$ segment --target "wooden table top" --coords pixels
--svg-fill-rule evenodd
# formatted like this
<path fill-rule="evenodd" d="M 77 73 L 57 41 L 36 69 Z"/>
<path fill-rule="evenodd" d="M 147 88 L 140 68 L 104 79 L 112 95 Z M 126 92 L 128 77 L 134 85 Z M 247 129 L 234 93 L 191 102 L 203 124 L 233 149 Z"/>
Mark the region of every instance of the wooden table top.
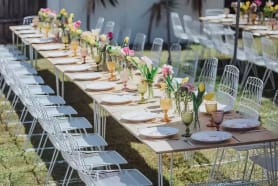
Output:
<path fill-rule="evenodd" d="M 185 127 L 181 122 L 180 117 L 175 114 L 170 114 L 172 121 L 167 123 L 161 121 L 162 115 L 160 109 L 159 100 L 161 93 L 158 88 L 154 88 L 154 94 L 156 96 L 145 104 L 138 104 L 139 96 L 136 91 L 136 85 L 140 78 L 140 76 L 134 74 L 133 79 L 128 82 L 128 87 L 133 91 L 125 93 L 121 91 L 123 86 L 119 79 L 113 83 L 117 84 L 114 89 L 107 91 L 87 91 L 86 86 L 93 82 L 108 82 L 108 78 L 109 74 L 106 72 L 100 72 L 102 76 L 100 79 L 87 81 L 78 81 L 73 78 L 73 74 L 80 73 L 84 73 L 82 72 L 68 73 L 64 70 L 73 65 L 54 65 L 55 58 L 47 58 L 48 51 L 38 51 L 37 49 L 42 45 L 47 45 L 45 44 L 32 44 L 32 47 L 36 50 L 51 63 L 61 72 L 89 96 L 99 104 L 122 126 L 126 129 L 139 140 L 151 148 L 155 153 L 166 153 L 182 151 L 187 151 L 222 147 L 235 146 L 259 143 L 274 141 L 278 141 L 278 135 L 264 128 L 260 127 L 261 131 L 229 131 L 234 137 L 222 143 L 202 143 L 190 140 L 190 143 L 186 142 L 183 137 L 180 136 L 185 132 Z M 146 127 L 151 127 L 154 126 L 170 126 L 179 129 L 179 134 L 169 139 L 152 139 L 143 137 L 139 135 L 139 130 Z M 121 115 L 128 112 L 137 111 L 147 111 L 154 112 L 159 112 L 157 119 L 146 122 L 132 123 L 122 120 Z M 103 98 L 112 94 L 128 94 L 135 98 L 133 102 L 121 105 L 111 105 L 102 103 L 102 98 Z M 210 118 L 208 114 L 200 113 L 200 122 L 202 131 L 209 130 L 215 130 L 215 128 L 209 128 L 205 126 Z M 225 114 L 224 119 L 230 119 L 243 117 L 241 115 L 233 111 L 232 111 Z M 95 63 L 90 59 L 88 63 L 93 67 L 88 71 L 94 71 L 95 67 Z M 12 32 L 15 27 L 11 27 Z M 61 49 L 64 47 L 61 43 Z M 68 58 L 72 58 L 69 55 Z M 225 130 L 222 127 L 221 130 Z"/>

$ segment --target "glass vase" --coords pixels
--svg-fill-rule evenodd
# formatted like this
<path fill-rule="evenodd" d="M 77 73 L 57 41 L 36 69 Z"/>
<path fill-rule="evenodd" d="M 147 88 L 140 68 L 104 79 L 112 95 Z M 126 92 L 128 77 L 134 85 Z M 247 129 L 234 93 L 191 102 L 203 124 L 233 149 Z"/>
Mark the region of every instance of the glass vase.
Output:
<path fill-rule="evenodd" d="M 153 81 L 148 81 L 148 99 L 152 99 L 154 97 L 153 86 Z"/>
<path fill-rule="evenodd" d="M 196 109 L 194 109 L 194 118 L 193 127 L 192 125 L 193 129 L 192 127 L 193 132 L 197 132 L 200 131 L 200 127 L 199 114 L 199 110 L 198 112 L 199 109 L 200 108 Z"/>

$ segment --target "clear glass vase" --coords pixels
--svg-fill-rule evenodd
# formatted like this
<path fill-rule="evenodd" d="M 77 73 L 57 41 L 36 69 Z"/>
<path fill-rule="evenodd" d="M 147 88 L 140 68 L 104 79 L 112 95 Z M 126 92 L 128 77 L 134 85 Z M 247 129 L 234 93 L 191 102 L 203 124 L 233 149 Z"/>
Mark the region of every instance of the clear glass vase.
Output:
<path fill-rule="evenodd" d="M 152 99 L 154 97 L 153 86 L 153 81 L 148 81 L 148 99 Z"/>
<path fill-rule="evenodd" d="M 199 114 L 199 110 L 198 112 L 199 108 L 196 109 L 194 109 L 194 119 L 192 128 L 193 132 L 197 132 L 200 131 L 200 127 Z"/>

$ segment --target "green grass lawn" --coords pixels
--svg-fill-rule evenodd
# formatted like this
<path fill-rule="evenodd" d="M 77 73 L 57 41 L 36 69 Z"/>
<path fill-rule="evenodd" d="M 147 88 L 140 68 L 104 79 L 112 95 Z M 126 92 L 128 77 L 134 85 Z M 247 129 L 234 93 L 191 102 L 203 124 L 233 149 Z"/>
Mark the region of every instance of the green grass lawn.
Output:
<path fill-rule="evenodd" d="M 51 152 L 47 153 L 43 160 L 38 160 L 37 154 L 33 152 L 24 152 L 22 149 L 24 138 L 18 138 L 14 137 L 15 129 L 15 125 L 6 125 L 7 113 L 8 106 L 1 104 L 0 107 L 1 112 L 0 137 L 0 185 L 43 185 L 46 172 L 46 166 L 43 162 L 51 157 Z M 157 157 L 155 153 L 145 145 L 141 143 L 110 117 L 107 119 L 107 135 L 108 149 L 112 149 L 117 151 L 125 157 L 129 163 L 126 168 L 137 168 L 143 172 L 146 176 L 152 180 L 155 186 L 157 181 Z M 174 153 L 173 186 L 183 186 L 193 182 L 201 182 L 206 181 L 211 167 L 207 165 L 212 162 L 215 155 L 216 150 L 208 150 L 204 151 L 199 151 L 191 154 L 189 160 L 184 160 L 184 153 Z M 81 115 L 87 117 L 91 122 L 93 121 L 92 106 L 92 100 L 72 83 L 66 80 L 65 86 L 65 90 L 72 90 L 66 93 L 65 98 L 68 104 L 73 106 Z M 40 59 L 38 65 L 38 69 L 40 74 L 48 84 L 55 89 L 55 77 L 53 73 L 53 68 L 47 60 Z M 267 118 L 276 116 L 270 112 L 272 104 L 271 100 L 268 96 L 263 98 L 261 114 L 261 119 L 264 123 Z M 233 164 L 228 164 L 224 166 L 221 176 L 223 178 L 235 178 L 237 167 Z M 168 184 L 169 176 L 169 166 L 171 154 L 165 154 L 163 157 L 163 168 L 166 186 Z M 60 165 L 55 169 L 52 180 L 59 180 L 63 178 L 63 173 L 66 171 L 65 166 Z M 166 62 L 167 56 L 167 52 L 163 52 L 161 61 Z M 17 115 L 13 114 L 12 119 L 13 121 L 17 120 Z M 192 55 L 184 51 L 184 57 Z M 227 56 L 216 56 L 222 58 L 227 58 Z M 24 128 L 21 128 L 21 133 L 25 132 Z M 235 154 L 234 151 L 229 154 Z M 80 184 L 71 184 L 75 186 Z M 198 47 L 194 49 L 200 49 Z M 217 55 L 215 52 L 213 55 Z M 267 95 L 272 95 L 271 93 Z"/>

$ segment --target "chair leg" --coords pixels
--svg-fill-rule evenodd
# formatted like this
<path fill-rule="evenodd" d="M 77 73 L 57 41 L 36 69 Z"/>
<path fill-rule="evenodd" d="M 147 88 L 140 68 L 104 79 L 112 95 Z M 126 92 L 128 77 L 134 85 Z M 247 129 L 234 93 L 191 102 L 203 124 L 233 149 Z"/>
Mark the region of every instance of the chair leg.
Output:
<path fill-rule="evenodd" d="M 27 138 L 23 146 L 23 149 L 26 149 L 29 141 L 30 140 L 36 125 L 37 121 L 37 119 L 33 119 L 31 126 L 28 133 Z"/>
<path fill-rule="evenodd" d="M 64 186 L 66 182 L 68 175 L 69 172 L 71 168 L 68 164 L 68 166 L 63 180 L 62 186 Z"/>
<path fill-rule="evenodd" d="M 52 157 L 48 171 L 46 177 L 46 185 L 48 185 L 49 179 L 50 176 L 52 172 L 58 156 L 59 152 L 57 149 L 55 149 Z"/>
<path fill-rule="evenodd" d="M 72 176 L 74 169 L 72 168 L 69 176 L 66 183 L 66 186 L 68 186 L 68 184 L 69 184 L 72 177 Z"/>
<path fill-rule="evenodd" d="M 46 147 L 46 143 L 47 141 L 49 136 L 47 135 L 42 147 L 41 151 L 40 152 L 39 157 L 41 158 L 44 151 L 45 145 Z"/>

